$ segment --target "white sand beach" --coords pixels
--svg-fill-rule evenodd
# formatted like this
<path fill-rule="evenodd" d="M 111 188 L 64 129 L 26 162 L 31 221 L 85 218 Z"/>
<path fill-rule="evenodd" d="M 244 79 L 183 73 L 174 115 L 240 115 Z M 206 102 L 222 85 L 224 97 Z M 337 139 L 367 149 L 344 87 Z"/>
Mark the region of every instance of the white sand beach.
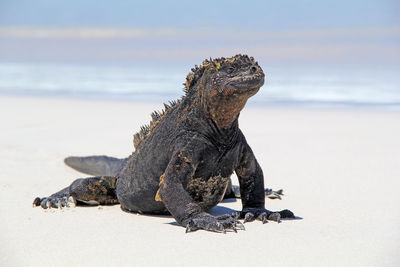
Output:
<path fill-rule="evenodd" d="M 258 221 L 246 224 L 246 230 L 224 234 L 201 231 L 185 234 L 185 229 L 177 225 L 172 217 L 135 215 L 124 212 L 117 206 L 79 207 L 71 209 L 45 211 L 31 206 L 35 196 L 47 196 L 69 185 L 74 179 L 85 176 L 65 166 L 63 160 L 66 156 L 103 155 L 126 157 L 133 151 L 132 136 L 142 125 L 150 121 L 150 113 L 162 105 L 121 102 L 0 96 L 0 241 L 0 266 L 7 266 L 396 266 L 400 266 L 400 112 L 389 111 L 355 110 L 267 108 L 246 107 L 240 116 L 240 126 L 264 171 L 266 187 L 285 190 L 283 200 L 267 200 L 267 208 L 271 210 L 290 209 L 302 219 L 263 224 Z M 214 215 L 241 209 L 241 201 L 223 202 L 211 211 Z"/>

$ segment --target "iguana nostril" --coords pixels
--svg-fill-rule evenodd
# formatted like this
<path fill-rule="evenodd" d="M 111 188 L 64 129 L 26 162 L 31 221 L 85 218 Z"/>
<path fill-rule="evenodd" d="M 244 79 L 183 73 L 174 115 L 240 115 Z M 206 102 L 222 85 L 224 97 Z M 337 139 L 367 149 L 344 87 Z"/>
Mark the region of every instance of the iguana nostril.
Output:
<path fill-rule="evenodd" d="M 254 66 L 252 66 L 250 70 L 252 72 L 250 73 L 255 73 L 257 70 L 258 69 Z"/>

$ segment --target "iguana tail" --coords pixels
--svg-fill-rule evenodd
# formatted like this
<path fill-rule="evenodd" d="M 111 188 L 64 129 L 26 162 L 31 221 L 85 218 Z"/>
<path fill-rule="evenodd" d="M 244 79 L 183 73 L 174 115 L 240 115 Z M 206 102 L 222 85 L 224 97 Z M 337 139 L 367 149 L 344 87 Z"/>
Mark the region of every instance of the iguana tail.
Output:
<path fill-rule="evenodd" d="M 74 169 L 80 172 L 91 175 L 98 176 L 116 176 L 122 168 L 127 159 L 121 159 L 105 156 L 97 156 L 79 157 L 75 157 L 71 156 L 73 157 L 68 157 L 64 159 L 65 164 Z"/>

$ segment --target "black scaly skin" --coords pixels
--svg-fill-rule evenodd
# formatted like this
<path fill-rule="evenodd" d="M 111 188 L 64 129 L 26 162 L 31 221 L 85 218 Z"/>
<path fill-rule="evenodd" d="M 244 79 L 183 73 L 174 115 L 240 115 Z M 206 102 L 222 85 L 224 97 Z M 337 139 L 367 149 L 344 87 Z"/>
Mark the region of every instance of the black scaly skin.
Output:
<path fill-rule="evenodd" d="M 70 186 L 47 198 L 35 198 L 34 205 L 45 207 L 61 207 L 69 204 L 66 200 L 72 196 L 73 200 L 79 202 L 106 204 L 120 203 L 123 210 L 151 214 L 171 214 L 179 224 L 186 227 L 187 232 L 202 229 L 219 232 L 230 230 L 245 229 L 238 219 L 243 219 L 247 222 L 258 219 L 264 222 L 268 220 L 280 221 L 280 218 L 294 218 L 293 213 L 288 210 L 272 212 L 265 209 L 265 197 L 263 173 L 252 151 L 238 126 L 238 117 L 248 98 L 257 93 L 264 82 L 264 73 L 255 60 L 245 55 L 238 55 L 229 59 L 222 58 L 204 61 L 202 65 L 192 70 L 187 77 L 185 95 L 179 100 L 166 107 L 163 113 L 152 113 L 153 121 L 150 126 L 143 127 L 141 132 L 135 135 L 135 152 L 126 159 L 101 158 L 100 160 L 109 160 L 113 162 L 107 172 L 119 172 L 114 176 L 104 176 L 77 180 Z M 241 212 L 215 217 L 205 212 L 222 201 L 230 183 L 230 175 L 235 171 L 238 177 L 243 208 Z M 105 171 L 97 166 L 94 173 Z M 118 161 L 122 162 L 119 167 L 114 164 Z M 83 172 L 92 173 L 82 167 Z M 76 159 L 68 161 L 73 165 Z"/>

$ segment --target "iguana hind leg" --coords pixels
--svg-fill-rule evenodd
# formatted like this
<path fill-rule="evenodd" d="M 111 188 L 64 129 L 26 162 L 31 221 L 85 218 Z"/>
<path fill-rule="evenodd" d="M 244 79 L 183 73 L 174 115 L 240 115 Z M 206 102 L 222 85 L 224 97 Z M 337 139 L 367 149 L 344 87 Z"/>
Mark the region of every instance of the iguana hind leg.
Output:
<path fill-rule="evenodd" d="M 72 202 L 76 204 L 98 204 L 105 205 L 118 204 L 119 202 L 116 195 L 116 177 L 108 176 L 99 176 L 97 177 L 85 178 L 77 179 L 68 187 L 48 197 L 41 198 L 37 197 L 32 204 L 35 206 L 40 206 L 45 209 L 50 208 L 61 208 L 67 206 Z"/>

